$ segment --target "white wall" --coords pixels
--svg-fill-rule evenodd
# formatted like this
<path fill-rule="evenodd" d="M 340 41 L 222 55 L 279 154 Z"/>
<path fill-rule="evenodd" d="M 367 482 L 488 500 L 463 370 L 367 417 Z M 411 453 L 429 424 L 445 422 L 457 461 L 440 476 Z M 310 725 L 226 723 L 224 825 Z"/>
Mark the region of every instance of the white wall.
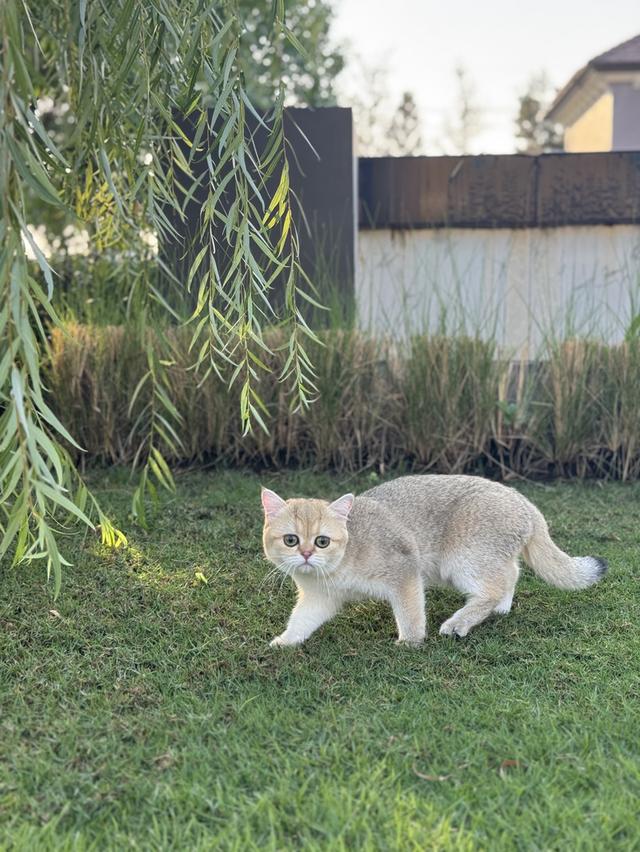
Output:
<path fill-rule="evenodd" d="M 407 231 L 359 230 L 357 251 L 356 294 L 360 327 L 403 337 L 416 330 L 436 330 L 442 321 L 450 332 L 463 330 L 484 335 L 495 333 L 500 344 L 526 357 L 533 357 L 549 329 L 558 334 L 574 332 L 600 336 L 612 342 L 622 338 L 632 316 L 640 310 L 640 225 L 582 226 L 545 229 L 430 229 Z"/>

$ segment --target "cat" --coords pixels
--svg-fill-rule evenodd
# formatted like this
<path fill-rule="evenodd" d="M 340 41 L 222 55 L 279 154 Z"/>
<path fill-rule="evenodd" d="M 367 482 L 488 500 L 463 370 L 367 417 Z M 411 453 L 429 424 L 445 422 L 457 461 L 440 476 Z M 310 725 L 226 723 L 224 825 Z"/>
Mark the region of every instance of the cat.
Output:
<path fill-rule="evenodd" d="M 271 641 L 272 646 L 298 646 L 339 611 L 345 602 L 367 598 L 383 599 L 391 605 L 397 625 L 399 644 L 420 645 L 426 636 L 424 587 L 449 585 L 467 597 L 467 602 L 440 626 L 440 634 L 461 638 L 493 613 L 509 613 L 519 572 L 520 553 L 538 576 L 555 587 L 580 590 L 598 581 L 607 572 L 607 561 L 597 557 L 569 557 L 551 540 L 546 521 L 538 509 L 516 490 L 479 477 L 460 475 L 418 475 L 402 477 L 375 487 L 356 497 L 349 492 L 331 503 L 316 499 L 282 499 L 273 491 L 263 487 L 261 497 L 265 520 L 263 538 L 265 556 L 284 574 L 293 577 L 299 595 L 284 632 Z"/>

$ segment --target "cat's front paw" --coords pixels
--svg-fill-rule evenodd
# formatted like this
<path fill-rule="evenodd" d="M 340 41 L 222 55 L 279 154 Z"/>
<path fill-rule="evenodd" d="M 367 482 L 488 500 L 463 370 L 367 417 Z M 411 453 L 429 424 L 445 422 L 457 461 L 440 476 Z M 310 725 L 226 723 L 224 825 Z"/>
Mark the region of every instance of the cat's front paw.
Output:
<path fill-rule="evenodd" d="M 458 621 L 453 617 L 441 624 L 439 631 L 440 635 L 448 636 L 457 639 L 465 638 L 470 628 L 462 622 Z"/>
<path fill-rule="evenodd" d="M 270 643 L 269 642 L 270 647 L 288 647 L 295 646 L 301 644 L 301 640 L 296 640 L 286 636 L 284 633 L 272 639 Z"/>
<path fill-rule="evenodd" d="M 424 642 L 424 638 L 416 637 L 414 638 L 399 638 L 394 641 L 396 645 L 413 649 L 417 649 L 421 647 Z"/>

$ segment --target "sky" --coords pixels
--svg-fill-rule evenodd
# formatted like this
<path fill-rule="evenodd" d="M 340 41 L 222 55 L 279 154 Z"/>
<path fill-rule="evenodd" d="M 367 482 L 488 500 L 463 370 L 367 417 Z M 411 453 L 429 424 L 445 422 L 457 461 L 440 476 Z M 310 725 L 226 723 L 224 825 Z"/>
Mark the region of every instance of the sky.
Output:
<path fill-rule="evenodd" d="M 476 139 L 472 153 L 511 153 L 515 150 L 514 123 L 519 94 L 523 93 L 531 76 L 544 69 L 556 89 L 562 87 L 575 72 L 593 57 L 640 33 L 640 3 L 636 0 L 537 0 L 527 3 L 510 0 L 394 0 L 390 3 L 377 0 L 333 0 L 335 15 L 333 38 L 347 46 L 347 54 L 360 56 L 367 67 L 385 67 L 387 74 L 387 85 L 395 103 L 405 89 L 413 91 L 422 119 L 422 134 L 427 153 L 440 153 L 442 125 L 456 97 L 455 65 L 464 64 L 475 86 L 477 105 L 483 109 L 484 130 Z M 353 88 L 357 77 L 347 68 L 340 83 L 345 92 Z"/>

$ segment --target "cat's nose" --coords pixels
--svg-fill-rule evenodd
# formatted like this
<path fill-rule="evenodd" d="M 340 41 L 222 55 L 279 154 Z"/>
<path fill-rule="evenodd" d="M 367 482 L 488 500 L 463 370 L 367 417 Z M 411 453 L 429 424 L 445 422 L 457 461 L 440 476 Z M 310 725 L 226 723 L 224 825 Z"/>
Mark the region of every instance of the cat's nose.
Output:
<path fill-rule="evenodd" d="M 313 552 L 312 550 L 304 550 L 300 552 L 306 561 L 307 560 L 309 559 Z"/>

